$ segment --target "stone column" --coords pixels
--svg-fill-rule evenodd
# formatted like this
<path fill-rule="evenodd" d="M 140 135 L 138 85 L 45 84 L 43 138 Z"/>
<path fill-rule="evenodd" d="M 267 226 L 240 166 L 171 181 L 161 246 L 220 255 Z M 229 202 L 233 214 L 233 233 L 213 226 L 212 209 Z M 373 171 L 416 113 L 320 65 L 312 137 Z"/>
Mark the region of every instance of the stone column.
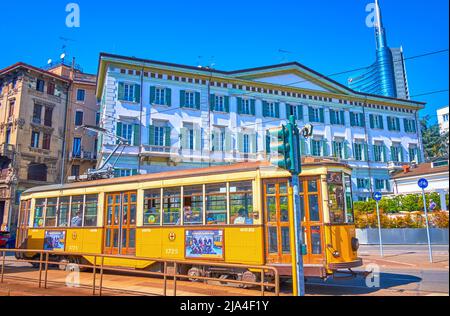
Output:
<path fill-rule="evenodd" d="M 441 210 L 443 211 L 447 211 L 446 200 L 446 193 L 448 193 L 444 190 L 438 190 L 437 193 L 439 193 L 440 198 Z"/>

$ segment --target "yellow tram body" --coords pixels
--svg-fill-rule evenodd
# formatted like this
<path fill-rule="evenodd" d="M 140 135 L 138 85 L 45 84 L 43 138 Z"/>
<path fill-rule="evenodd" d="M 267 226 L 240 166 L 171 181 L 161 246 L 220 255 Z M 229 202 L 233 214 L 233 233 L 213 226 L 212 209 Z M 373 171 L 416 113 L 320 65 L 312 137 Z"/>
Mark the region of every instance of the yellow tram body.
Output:
<path fill-rule="evenodd" d="M 35 249 L 48 249 L 59 252 L 61 258 L 66 258 L 64 253 L 82 253 L 84 257 L 75 259 L 93 263 L 94 254 L 112 254 L 120 257 L 104 259 L 106 265 L 127 267 L 139 269 L 153 269 L 151 262 L 129 259 L 130 256 L 191 262 L 187 269 L 192 268 L 192 262 L 197 260 L 249 265 L 268 265 L 277 267 L 281 275 L 288 277 L 292 274 L 292 262 L 290 235 L 294 225 L 289 219 L 292 214 L 292 197 L 289 193 L 289 173 L 265 163 L 244 163 L 233 165 L 162 173 L 34 188 L 22 194 L 16 248 Z M 363 265 L 357 254 L 358 245 L 352 216 L 351 193 L 348 185 L 351 171 L 348 166 L 331 161 L 313 161 L 303 163 L 303 171 L 300 177 L 304 235 L 307 252 L 304 256 L 305 275 L 325 278 L 339 271 L 346 270 Z M 34 253 L 24 253 L 24 258 L 32 258 Z M 121 259 L 120 255 L 126 255 L 127 259 Z"/>

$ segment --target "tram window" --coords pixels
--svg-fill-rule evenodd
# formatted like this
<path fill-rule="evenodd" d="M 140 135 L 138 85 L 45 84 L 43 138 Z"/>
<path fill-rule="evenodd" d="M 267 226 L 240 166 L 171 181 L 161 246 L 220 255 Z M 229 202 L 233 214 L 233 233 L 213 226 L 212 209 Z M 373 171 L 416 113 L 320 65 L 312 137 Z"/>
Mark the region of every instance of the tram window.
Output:
<path fill-rule="evenodd" d="M 97 226 L 97 215 L 98 199 L 98 195 L 87 195 L 86 198 L 85 208 L 84 221 L 84 226 L 87 227 L 93 227 Z"/>
<path fill-rule="evenodd" d="M 312 254 L 320 254 L 322 253 L 322 249 L 320 231 L 320 226 L 314 226 L 312 227 L 311 228 L 311 238 Z"/>
<path fill-rule="evenodd" d="M 32 225 L 36 228 L 43 227 L 44 225 L 44 213 L 45 203 L 45 199 L 36 199 L 35 206 L 34 218 L 33 222 L 34 224 Z"/>
<path fill-rule="evenodd" d="M 354 221 L 353 198 L 352 200 L 352 187 L 351 178 L 349 175 L 345 175 L 344 178 L 345 189 L 346 203 L 346 222 L 349 223 L 353 223 Z"/>
<path fill-rule="evenodd" d="M 160 225 L 160 218 L 161 204 L 160 189 L 153 190 L 149 190 L 145 192 L 144 199 L 144 222 L 143 220 L 145 226 L 156 226 Z"/>
<path fill-rule="evenodd" d="M 317 180 L 309 180 L 308 183 L 308 190 L 310 193 L 313 192 L 318 192 L 318 189 Z"/>
<path fill-rule="evenodd" d="M 57 202 L 58 202 L 57 198 L 51 198 L 47 199 L 45 222 L 45 227 L 55 227 L 56 225 L 56 218 Z"/>
<path fill-rule="evenodd" d="M 206 221 L 208 225 L 222 225 L 227 223 L 227 188 L 225 183 L 221 184 L 214 184 L 206 185 L 206 198 L 207 202 L 206 209 Z"/>
<path fill-rule="evenodd" d="M 268 196 L 267 199 L 268 218 L 268 221 L 271 222 L 276 222 L 277 220 L 277 216 L 276 197 L 274 196 Z"/>
<path fill-rule="evenodd" d="M 182 188 L 168 188 L 163 190 L 163 225 L 180 225 L 181 189 Z"/>
<path fill-rule="evenodd" d="M 320 221 L 319 206 L 319 202 L 318 195 L 316 194 L 312 194 L 308 196 L 309 206 L 309 216 L 310 216 L 309 220 L 312 221 Z"/>
<path fill-rule="evenodd" d="M 251 225 L 256 220 L 258 216 L 253 211 L 253 192 L 252 181 L 245 181 L 247 182 L 230 183 L 230 215 L 231 223 L 237 225 Z"/>
<path fill-rule="evenodd" d="M 203 225 L 203 186 L 191 186 L 189 187 L 184 187 L 183 198 L 183 207 L 184 225 Z"/>
<path fill-rule="evenodd" d="M 268 249 L 269 253 L 278 253 L 277 231 L 277 227 L 275 227 L 271 226 L 273 227 L 268 227 L 268 243 L 269 245 Z"/>
<path fill-rule="evenodd" d="M 303 222 L 306 221 L 305 214 L 305 210 L 304 195 L 300 195 L 300 205 L 301 219 Z"/>
<path fill-rule="evenodd" d="M 276 184 L 269 183 L 268 185 L 267 183 L 266 190 L 266 194 L 276 194 Z"/>
<path fill-rule="evenodd" d="M 279 198 L 280 204 L 280 221 L 283 222 L 289 222 L 288 202 L 288 197 L 286 196 L 280 196 L 280 200 Z"/>
<path fill-rule="evenodd" d="M 61 227 L 68 227 L 69 217 L 70 201 L 70 197 L 60 197 L 59 203 L 59 207 L 58 226 Z"/>
<path fill-rule="evenodd" d="M 71 227 L 82 227 L 83 219 L 83 208 L 84 196 L 74 196 L 72 197 L 71 208 Z"/>
<path fill-rule="evenodd" d="M 282 252 L 285 253 L 290 253 L 290 240 L 289 227 L 281 227 L 281 234 Z"/>
<path fill-rule="evenodd" d="M 330 223 L 341 224 L 346 222 L 345 205 L 346 202 L 345 199 L 344 185 L 342 177 L 342 173 L 329 173 L 327 183 L 328 187 L 329 205 L 330 221 L 332 222 Z"/>
<path fill-rule="evenodd" d="M 131 248 L 135 248 L 136 244 L 136 230 L 134 229 L 130 229 L 129 232 L 129 243 L 128 247 Z"/>

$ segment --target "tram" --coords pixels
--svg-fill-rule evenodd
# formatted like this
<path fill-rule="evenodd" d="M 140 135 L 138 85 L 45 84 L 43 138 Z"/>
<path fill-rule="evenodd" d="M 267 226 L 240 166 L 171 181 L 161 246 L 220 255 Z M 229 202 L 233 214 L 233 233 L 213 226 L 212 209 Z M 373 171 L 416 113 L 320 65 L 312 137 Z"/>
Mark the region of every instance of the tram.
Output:
<path fill-rule="evenodd" d="M 58 254 L 53 260 L 92 264 L 94 254 L 110 254 L 118 256 L 105 259 L 105 265 L 127 267 L 137 269 L 161 270 L 160 264 L 139 260 L 132 260 L 130 256 L 186 262 L 181 268 L 191 276 L 212 275 L 214 267 L 204 267 L 204 262 L 221 262 L 229 264 L 264 265 L 276 267 L 281 277 L 289 278 L 292 274 L 291 240 L 290 234 L 294 228 L 291 219 L 293 197 L 290 188 L 290 174 L 265 162 L 247 162 L 233 165 L 166 172 L 161 173 L 32 188 L 22 194 L 16 248 L 52 250 Z M 357 254 L 359 244 L 356 238 L 352 202 L 350 170 L 348 166 L 331 160 L 312 160 L 303 162 L 299 190 L 302 213 L 302 225 L 306 250 L 303 255 L 305 276 L 325 278 L 346 272 L 352 273 L 351 269 L 363 265 Z M 256 271 L 222 270 L 218 273 L 238 279 L 257 279 Z M 24 252 L 21 259 L 32 259 L 35 254 Z M 82 257 L 71 257 L 66 253 L 83 253 Z M 202 268 L 192 263 L 197 260 L 202 262 Z"/>

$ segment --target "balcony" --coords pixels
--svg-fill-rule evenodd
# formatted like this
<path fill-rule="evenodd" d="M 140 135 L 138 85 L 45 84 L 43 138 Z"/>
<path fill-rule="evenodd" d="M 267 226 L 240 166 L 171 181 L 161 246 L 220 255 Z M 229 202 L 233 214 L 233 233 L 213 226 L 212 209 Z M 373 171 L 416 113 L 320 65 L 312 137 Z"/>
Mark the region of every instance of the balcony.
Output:
<path fill-rule="evenodd" d="M 0 156 L 4 156 L 12 160 L 14 153 L 16 149 L 14 145 L 8 144 L 1 144 L 0 147 Z"/>
<path fill-rule="evenodd" d="M 70 159 L 72 160 L 91 161 L 96 161 L 97 157 L 97 153 L 96 152 L 82 151 L 78 153 L 71 152 L 69 156 Z"/>
<path fill-rule="evenodd" d="M 143 156 L 162 157 L 166 158 L 171 156 L 171 147 L 169 146 L 146 145 L 142 145 L 142 149 L 141 153 Z"/>

